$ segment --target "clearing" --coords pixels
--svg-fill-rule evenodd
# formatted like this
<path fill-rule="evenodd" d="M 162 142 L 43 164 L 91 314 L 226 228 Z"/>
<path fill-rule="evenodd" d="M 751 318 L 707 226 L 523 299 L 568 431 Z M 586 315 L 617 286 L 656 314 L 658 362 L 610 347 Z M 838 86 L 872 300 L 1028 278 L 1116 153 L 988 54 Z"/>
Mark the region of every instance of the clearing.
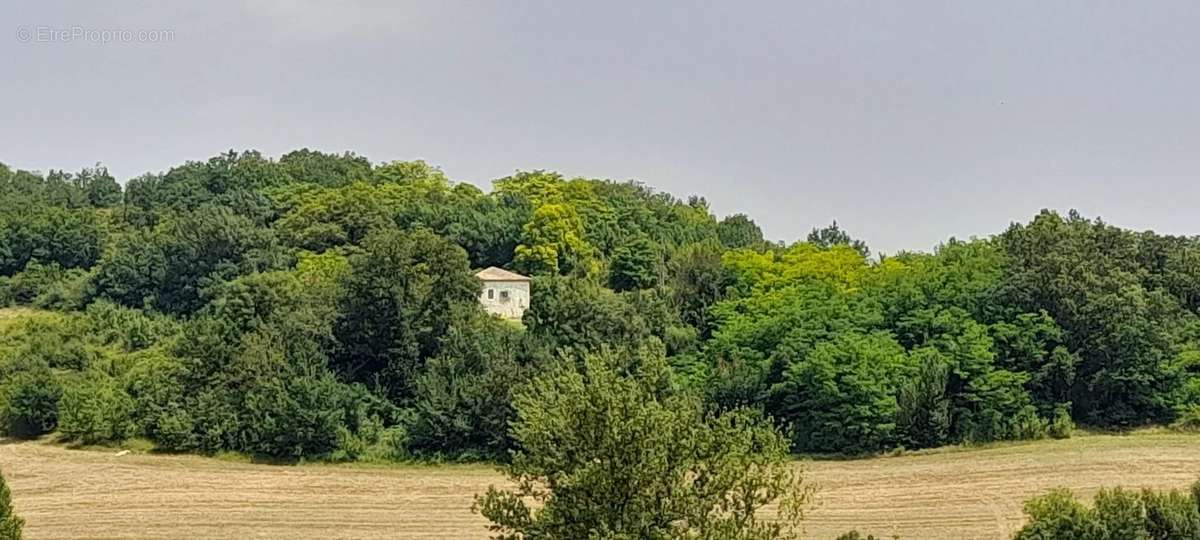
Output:
<path fill-rule="evenodd" d="M 78 538 L 164 539 L 187 538 L 487 538 L 484 521 L 470 510 L 473 495 L 504 479 L 490 467 L 474 465 L 402 466 L 320 465 L 284 466 L 251 464 L 193 456 L 142 454 L 115 455 L 115 451 L 72 450 L 44 442 L 0 441 L 0 466 L 9 481 L 18 513 L 27 519 L 27 540 Z M 851 528 L 880 535 L 900 534 L 904 539 L 999 539 L 1009 537 L 1023 522 L 1021 501 L 1054 486 L 1066 486 L 1089 496 L 1102 486 L 1183 488 L 1200 476 L 1200 436 L 1156 431 L 1127 436 L 1085 435 L 1068 440 L 1005 444 L 986 448 L 944 450 L 860 460 L 807 462 L 808 478 L 820 487 L 807 527 L 810 538 L 830 539 Z"/>

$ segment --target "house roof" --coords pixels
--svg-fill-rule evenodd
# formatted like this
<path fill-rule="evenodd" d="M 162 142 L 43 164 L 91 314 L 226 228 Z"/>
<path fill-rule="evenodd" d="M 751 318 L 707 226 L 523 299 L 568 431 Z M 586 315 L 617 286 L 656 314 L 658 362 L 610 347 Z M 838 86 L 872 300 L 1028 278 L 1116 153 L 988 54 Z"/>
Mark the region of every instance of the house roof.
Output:
<path fill-rule="evenodd" d="M 530 281 L 531 278 L 493 266 L 476 272 L 475 276 L 484 281 Z"/>

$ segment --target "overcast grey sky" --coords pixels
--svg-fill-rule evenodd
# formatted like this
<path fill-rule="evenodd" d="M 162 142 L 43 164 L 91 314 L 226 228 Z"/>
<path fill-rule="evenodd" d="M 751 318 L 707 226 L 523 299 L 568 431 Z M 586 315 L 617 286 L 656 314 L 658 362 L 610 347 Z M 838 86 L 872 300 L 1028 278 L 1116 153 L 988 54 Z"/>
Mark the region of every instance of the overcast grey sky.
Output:
<path fill-rule="evenodd" d="M 180 2 L 6 1 L 0 9 L 7 37 L 0 39 L 0 160 L 18 168 L 78 168 L 101 160 L 120 180 L 232 149 L 257 149 L 274 156 L 298 147 L 357 152 L 377 161 L 420 158 L 442 167 L 451 177 L 483 186 L 518 169 L 545 168 L 582 176 L 640 180 L 677 195 L 704 194 L 717 214 L 748 212 L 772 239 L 793 240 L 834 218 L 878 250 L 927 249 L 949 236 L 989 235 L 1044 208 L 1075 209 L 1123 226 L 1180 234 L 1200 234 L 1200 2 L 1007 1 L 803 2 L 498 1 L 454 2 L 247 0 Z M 120 29 L 132 34 L 104 44 L 94 31 Z M 170 30 L 166 40 L 139 33 Z M 55 37 L 54 30 L 92 35 Z"/>

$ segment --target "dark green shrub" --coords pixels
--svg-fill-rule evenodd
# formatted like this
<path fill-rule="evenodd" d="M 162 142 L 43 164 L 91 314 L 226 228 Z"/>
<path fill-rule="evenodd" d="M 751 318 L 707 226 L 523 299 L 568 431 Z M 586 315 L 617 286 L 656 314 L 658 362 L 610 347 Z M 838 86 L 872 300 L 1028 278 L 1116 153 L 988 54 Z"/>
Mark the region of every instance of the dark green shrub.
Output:
<path fill-rule="evenodd" d="M 0 418 L 8 435 L 19 437 L 34 437 L 51 431 L 58 425 L 59 411 L 59 400 L 62 394 L 62 388 L 47 367 L 41 365 L 14 372 L 8 381 L 0 385 Z"/>
<path fill-rule="evenodd" d="M 1155 540 L 1200 540 L 1200 510 L 1191 494 L 1172 491 L 1163 493 L 1145 490 L 1140 494 L 1145 510 L 1146 527 L 1151 538 Z"/>
<path fill-rule="evenodd" d="M 427 362 L 415 385 L 412 422 L 406 426 L 411 450 L 419 454 L 456 455 L 460 457 L 470 454 L 478 458 L 504 458 L 510 448 L 509 423 L 515 416 L 511 397 L 514 390 L 529 379 L 529 370 L 517 360 L 522 348 L 521 332 L 505 322 L 481 317 L 463 328 L 457 328 L 447 338 L 442 355 Z"/>
<path fill-rule="evenodd" d="M 0 540 L 20 540 L 22 535 L 22 530 L 24 523 L 22 519 L 15 515 L 11 502 L 11 492 L 2 474 L 0 474 Z"/>
<path fill-rule="evenodd" d="M 244 411 L 241 415 L 243 449 L 251 453 L 290 458 L 327 456 L 339 447 L 340 437 L 339 432 L 345 429 L 345 417 L 346 401 L 350 393 L 347 386 L 325 373 L 321 376 L 302 376 L 263 380 L 249 390 L 245 398 Z"/>
<path fill-rule="evenodd" d="M 121 441 L 137 433 L 134 418 L 134 401 L 114 379 L 105 375 L 92 372 L 65 386 L 60 403 L 58 430 L 66 437 L 87 444 L 111 443 Z"/>

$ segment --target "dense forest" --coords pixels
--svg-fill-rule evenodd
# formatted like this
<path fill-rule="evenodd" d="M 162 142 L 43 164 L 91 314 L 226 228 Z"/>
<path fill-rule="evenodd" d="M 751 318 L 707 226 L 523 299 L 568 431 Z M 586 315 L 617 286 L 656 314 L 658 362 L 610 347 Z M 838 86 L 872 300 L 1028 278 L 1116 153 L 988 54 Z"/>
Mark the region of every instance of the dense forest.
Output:
<path fill-rule="evenodd" d="M 1104 429 L 1200 421 L 1200 239 L 1131 231 L 1078 215 L 1044 211 L 987 239 L 948 240 L 931 253 L 874 254 L 835 223 L 792 243 L 770 242 L 748 215 L 715 216 L 703 198 L 680 199 L 637 183 L 575 178 L 538 170 L 496 179 L 491 193 L 451 179 L 422 161 L 374 163 L 354 154 L 328 154 L 304 149 L 272 159 L 255 152 L 232 152 L 119 183 L 102 167 L 42 174 L 0 166 L 0 306 L 12 306 L 0 330 L 0 423 L 9 436 L 30 437 L 51 432 L 90 445 L 145 437 L 162 450 L 209 453 L 231 451 L 293 460 L 509 459 L 519 408 L 537 409 L 539 374 L 586 369 L 598 357 L 613 359 L 604 369 L 694 397 L 696 419 L 726 411 L 758 415 L 775 425 L 794 453 L 858 454 L 993 440 L 1068 436 L 1075 422 Z M 494 265 L 533 276 L 531 307 L 520 324 L 488 316 L 481 310 L 475 269 Z"/>

